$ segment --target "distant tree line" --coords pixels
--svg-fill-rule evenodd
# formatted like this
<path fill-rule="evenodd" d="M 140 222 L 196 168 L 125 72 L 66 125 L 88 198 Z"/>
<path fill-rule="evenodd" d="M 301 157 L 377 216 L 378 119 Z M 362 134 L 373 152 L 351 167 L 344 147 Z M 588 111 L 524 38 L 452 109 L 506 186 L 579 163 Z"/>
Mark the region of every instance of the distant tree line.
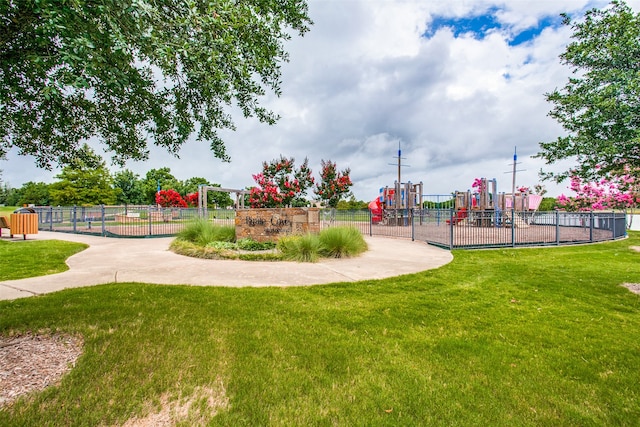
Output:
<path fill-rule="evenodd" d="M 54 183 L 49 184 L 31 181 L 24 184 L 19 188 L 12 188 L 8 183 L 3 182 L 0 170 L 0 203 L 9 206 L 35 205 L 40 206 L 68 206 L 119 205 L 125 204 L 142 205 L 152 205 L 156 203 L 156 194 L 159 190 L 174 190 L 183 197 L 198 192 L 198 185 L 221 186 L 201 177 L 193 177 L 183 181 L 177 179 L 168 167 L 149 170 L 143 178 L 128 169 L 110 173 L 101 157 L 85 146 L 83 155 L 64 167 Z M 225 208 L 233 205 L 233 201 L 228 193 L 210 191 L 207 195 L 209 205 Z"/>
<path fill-rule="evenodd" d="M 133 205 L 190 206 L 197 205 L 197 194 L 200 185 L 221 187 L 202 177 L 193 177 L 183 181 L 177 179 L 168 167 L 149 170 L 143 178 L 128 169 L 110 173 L 103 159 L 85 144 L 81 154 L 68 163 L 56 177 L 56 181 L 50 184 L 30 181 L 17 188 L 13 188 L 2 180 L 2 171 L 0 171 L 0 204 L 11 206 L 33 205 L 40 206 L 77 206 L 114 205 Z M 271 162 L 264 162 L 262 173 L 253 177 L 265 177 L 260 188 L 247 187 L 251 194 L 246 195 L 245 205 L 254 205 L 252 198 L 263 193 L 272 198 L 287 196 L 286 205 L 305 206 L 312 202 L 303 198 L 305 189 L 313 184 L 314 180 L 305 160 L 299 169 L 294 167 L 294 159 L 282 157 Z M 352 184 L 349 175 L 350 169 L 338 170 L 334 162 L 322 160 L 322 169 L 319 181 L 313 189 L 323 205 L 343 210 L 367 209 L 368 202 L 356 200 L 349 190 Z M 207 191 L 208 206 L 223 208 L 234 206 L 234 202 L 228 192 Z M 344 200 L 345 195 L 350 199 Z"/>

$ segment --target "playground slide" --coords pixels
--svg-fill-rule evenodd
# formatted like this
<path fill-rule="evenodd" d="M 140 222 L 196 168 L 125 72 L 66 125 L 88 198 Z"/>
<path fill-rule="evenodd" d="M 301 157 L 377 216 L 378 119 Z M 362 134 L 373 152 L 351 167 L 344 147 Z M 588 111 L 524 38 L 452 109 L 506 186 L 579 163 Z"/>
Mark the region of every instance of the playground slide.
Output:
<path fill-rule="evenodd" d="M 542 201 L 543 197 L 544 196 L 538 195 L 529 195 L 529 209 L 534 211 L 538 209 Z"/>
<path fill-rule="evenodd" d="M 375 199 L 369 203 L 368 207 L 371 212 L 372 220 L 373 223 L 378 223 L 382 221 L 383 217 L 383 210 L 378 199 Z"/>

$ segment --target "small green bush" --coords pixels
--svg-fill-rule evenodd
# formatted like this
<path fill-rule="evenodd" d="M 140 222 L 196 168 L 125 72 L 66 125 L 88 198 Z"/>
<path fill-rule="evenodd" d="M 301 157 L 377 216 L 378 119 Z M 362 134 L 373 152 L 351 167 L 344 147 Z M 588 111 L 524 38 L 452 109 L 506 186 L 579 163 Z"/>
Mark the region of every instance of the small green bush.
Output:
<path fill-rule="evenodd" d="M 364 252 L 368 249 L 367 244 L 359 230 L 353 227 L 334 227 L 323 230 L 319 235 L 319 240 L 321 245 L 320 254 L 325 257 L 339 258 L 356 256 Z"/>
<path fill-rule="evenodd" d="M 237 249 L 237 244 L 232 242 L 222 241 L 212 241 L 214 242 L 210 242 L 205 246 L 208 248 L 220 249 L 235 250 Z"/>
<path fill-rule="evenodd" d="M 246 239 L 241 239 L 237 241 L 237 248 L 241 250 L 252 251 L 258 251 L 274 249 L 276 247 L 276 243 L 272 242 L 258 242 L 248 238 L 244 238 Z"/>

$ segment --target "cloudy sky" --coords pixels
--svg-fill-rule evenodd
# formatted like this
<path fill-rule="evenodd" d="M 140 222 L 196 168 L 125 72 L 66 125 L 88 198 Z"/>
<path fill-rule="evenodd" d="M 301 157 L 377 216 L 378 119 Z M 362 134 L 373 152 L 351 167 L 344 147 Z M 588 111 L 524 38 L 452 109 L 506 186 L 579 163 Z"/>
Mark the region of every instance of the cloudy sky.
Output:
<path fill-rule="evenodd" d="M 350 167 L 355 198 L 368 201 L 376 197 L 380 187 L 392 186 L 397 177 L 397 157 L 399 145 L 403 155 L 402 181 L 423 182 L 425 194 L 445 194 L 470 188 L 475 177 L 497 178 L 499 191 L 510 191 L 514 147 L 518 153 L 517 185 L 533 186 L 539 182 L 538 171 L 552 169 L 531 156 L 538 152 L 538 142 L 554 140 L 563 131 L 547 114 L 551 107 L 544 99 L 544 94 L 564 85 L 571 70 L 559 63 L 558 56 L 569 42 L 570 31 L 561 25 L 559 13 L 581 16 L 590 8 L 607 6 L 607 1 L 569 0 L 309 0 L 309 12 L 314 24 L 304 38 L 295 37 L 287 45 L 291 61 L 283 67 L 282 97 L 266 97 L 263 104 L 281 115 L 281 119 L 274 127 L 238 117 L 236 132 L 223 132 L 232 161 L 226 164 L 214 158 L 205 142 L 185 144 L 178 160 L 156 148 L 146 163 L 127 163 L 127 167 L 143 177 L 149 169 L 167 166 L 178 179 L 200 176 L 229 188 L 242 188 L 254 184 L 251 175 L 260 171 L 262 162 L 282 156 L 295 157 L 297 165 L 306 157 L 317 176 L 321 159 L 336 161 L 339 168 Z M 18 156 L 12 151 L 6 161 L 0 161 L 3 180 L 16 188 L 28 181 L 53 182 L 55 173 L 36 169 L 32 158 Z M 567 184 L 545 184 L 551 196 L 566 192 Z M 635 10 L 640 10 L 640 0 L 626 2 Z"/>

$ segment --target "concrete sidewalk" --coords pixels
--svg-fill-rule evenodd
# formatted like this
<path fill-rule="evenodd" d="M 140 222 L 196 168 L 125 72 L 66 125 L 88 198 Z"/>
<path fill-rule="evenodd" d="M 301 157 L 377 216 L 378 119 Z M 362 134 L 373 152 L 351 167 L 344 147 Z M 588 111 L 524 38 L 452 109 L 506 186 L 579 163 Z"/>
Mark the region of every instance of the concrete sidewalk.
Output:
<path fill-rule="evenodd" d="M 301 286 L 339 282 L 352 282 L 370 279 L 380 279 L 437 268 L 451 261 L 453 257 L 449 251 L 434 247 L 421 242 L 383 237 L 365 237 L 370 249 L 360 257 L 348 259 L 324 259 L 317 263 L 240 261 L 236 260 L 204 260 L 179 255 L 167 250 L 173 238 L 154 238 L 124 239 L 51 232 L 40 232 L 34 236 L 28 236 L 28 240 L 56 239 L 85 243 L 90 247 L 68 259 L 69 270 L 58 274 L 11 281 L 0 281 L 0 300 L 8 300 L 53 292 L 65 289 L 117 282 L 139 282 L 159 284 L 183 284 L 199 286 L 257 287 L 274 286 Z"/>

